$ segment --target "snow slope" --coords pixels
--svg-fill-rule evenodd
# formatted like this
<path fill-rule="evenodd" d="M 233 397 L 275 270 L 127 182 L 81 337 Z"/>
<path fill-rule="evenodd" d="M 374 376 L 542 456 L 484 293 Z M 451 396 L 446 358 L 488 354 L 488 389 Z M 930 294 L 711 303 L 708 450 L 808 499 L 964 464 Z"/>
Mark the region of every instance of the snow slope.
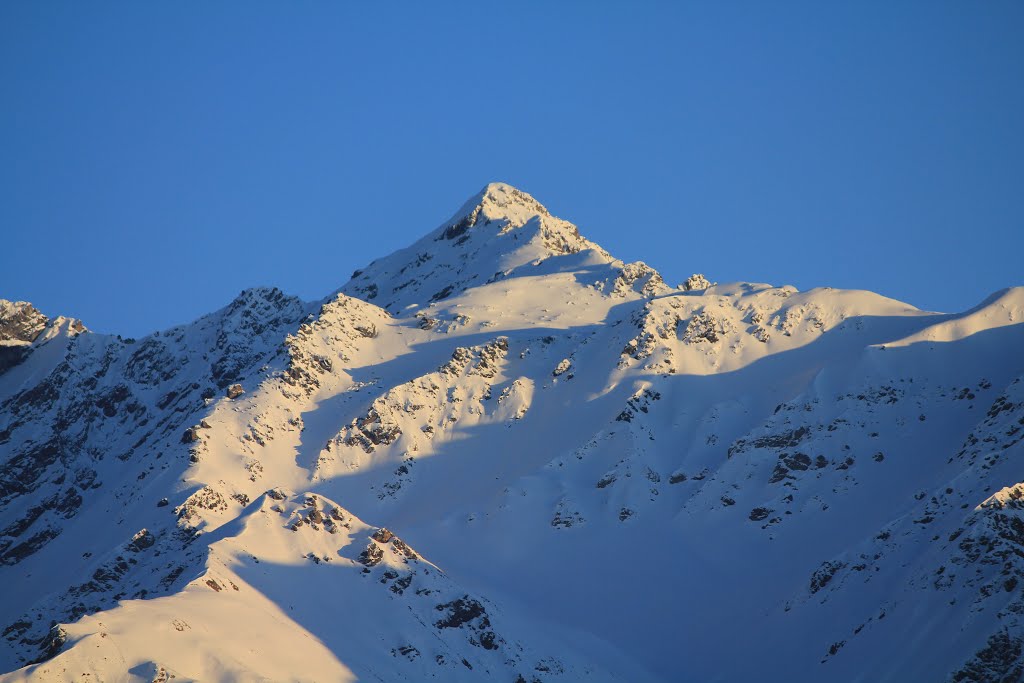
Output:
<path fill-rule="evenodd" d="M 623 264 L 515 187 L 492 183 L 416 244 L 375 261 L 322 302 L 306 303 L 272 289 L 247 290 L 222 311 L 137 341 L 88 333 L 79 322 L 47 318 L 23 303 L 0 305 L 0 333 L 14 349 L 0 369 L 0 657 L 1 680 L 219 680 L 796 681 L 1013 680 L 1024 672 L 1024 606 L 1019 585 L 1024 569 L 1024 485 L 1018 464 L 1024 448 L 1024 289 L 1005 289 L 964 314 L 931 314 L 869 292 L 712 283 L 697 275 L 675 289 L 644 263 Z"/>

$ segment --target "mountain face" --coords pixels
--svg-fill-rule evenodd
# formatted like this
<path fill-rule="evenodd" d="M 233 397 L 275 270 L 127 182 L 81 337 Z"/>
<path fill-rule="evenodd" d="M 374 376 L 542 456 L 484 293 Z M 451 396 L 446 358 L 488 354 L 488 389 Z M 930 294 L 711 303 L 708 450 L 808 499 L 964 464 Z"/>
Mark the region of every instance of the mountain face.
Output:
<path fill-rule="evenodd" d="M 867 292 L 713 283 L 698 275 L 673 288 L 645 263 L 621 263 L 519 189 L 493 183 L 416 244 L 371 263 L 326 299 L 308 304 L 274 289 L 248 289 L 228 306 L 193 323 L 134 340 L 91 333 L 75 320 L 47 318 L 26 303 L 0 302 L 0 669 L 0 681 L 348 681 L 1009 681 L 1024 678 L 1024 289 L 1005 289 L 963 314 L 935 314 Z"/>

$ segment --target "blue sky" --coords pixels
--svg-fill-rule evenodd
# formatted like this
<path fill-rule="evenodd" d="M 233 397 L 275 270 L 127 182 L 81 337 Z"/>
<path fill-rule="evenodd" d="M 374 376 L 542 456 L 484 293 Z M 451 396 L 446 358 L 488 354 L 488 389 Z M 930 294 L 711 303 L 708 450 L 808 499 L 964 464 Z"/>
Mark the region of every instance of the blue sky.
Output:
<path fill-rule="evenodd" d="M 222 306 L 245 287 L 270 284 L 312 300 L 342 286 L 352 271 L 432 230 L 485 183 L 498 179 L 526 190 L 621 259 L 648 261 L 674 283 L 697 271 L 715 280 L 871 289 L 931 310 L 962 310 L 1004 286 L 1024 284 L 1024 2 L 493 3 L 154 3 L 6 2 L 0 13 L 0 297 L 30 300 L 48 313 L 78 316 L 94 330 L 137 335 L 189 320 Z"/>

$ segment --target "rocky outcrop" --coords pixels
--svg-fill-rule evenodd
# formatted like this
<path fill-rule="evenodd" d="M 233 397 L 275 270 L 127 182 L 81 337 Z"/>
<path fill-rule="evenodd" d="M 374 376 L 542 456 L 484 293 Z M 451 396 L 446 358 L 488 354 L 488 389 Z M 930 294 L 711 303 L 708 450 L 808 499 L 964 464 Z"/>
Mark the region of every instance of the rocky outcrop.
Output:
<path fill-rule="evenodd" d="M 705 290 L 714 285 L 702 274 L 693 274 L 683 283 L 682 288 L 685 291 L 700 291 Z"/>

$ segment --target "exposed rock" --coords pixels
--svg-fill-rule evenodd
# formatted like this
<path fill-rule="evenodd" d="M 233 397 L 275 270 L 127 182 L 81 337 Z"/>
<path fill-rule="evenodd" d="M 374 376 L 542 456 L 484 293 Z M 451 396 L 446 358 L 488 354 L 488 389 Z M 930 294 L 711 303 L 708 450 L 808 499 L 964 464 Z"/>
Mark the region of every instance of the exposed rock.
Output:
<path fill-rule="evenodd" d="M 156 540 L 152 533 L 144 528 L 135 534 L 128 546 L 128 549 L 133 552 L 139 552 L 153 546 Z"/>
<path fill-rule="evenodd" d="M 389 542 L 396 536 L 386 528 L 380 528 L 373 533 L 372 538 L 377 542 L 385 544 Z"/>
<path fill-rule="evenodd" d="M 240 396 L 245 393 L 244 389 L 241 384 L 236 383 L 232 384 L 227 388 L 226 395 L 228 399 L 234 399 Z"/>
<path fill-rule="evenodd" d="M 56 624 L 51 627 L 48 635 L 42 643 L 40 653 L 38 657 L 30 662 L 30 664 L 38 664 L 49 660 L 55 657 L 61 650 L 67 639 L 67 633 L 60 624 Z"/>
<path fill-rule="evenodd" d="M 705 290 L 711 287 L 712 283 L 702 274 L 692 274 L 685 282 L 682 287 L 686 291 L 694 291 Z"/>
<path fill-rule="evenodd" d="M 0 341 L 10 341 L 28 343 L 33 342 L 47 326 L 49 319 L 28 302 L 14 302 L 0 299 Z"/>
<path fill-rule="evenodd" d="M 811 578 L 809 588 L 810 593 L 814 594 L 829 584 L 838 571 L 846 567 L 846 563 L 838 561 L 825 561 L 814 573 Z"/>
<path fill-rule="evenodd" d="M 380 563 L 384 555 L 383 549 L 376 543 L 372 541 L 367 544 L 365 549 L 361 552 L 358 558 L 359 562 L 368 568 L 375 566 Z"/>
<path fill-rule="evenodd" d="M 1024 658 L 1022 654 L 1024 639 L 1010 635 L 1005 628 L 989 637 L 986 647 L 977 652 L 963 667 L 952 675 L 951 680 L 955 683 L 1014 683 L 1024 680 Z"/>
<path fill-rule="evenodd" d="M 685 342 L 692 344 L 707 342 L 713 343 L 718 342 L 721 336 L 725 331 L 723 323 L 717 318 L 709 312 L 705 311 L 695 314 L 689 321 L 682 337 Z"/>

